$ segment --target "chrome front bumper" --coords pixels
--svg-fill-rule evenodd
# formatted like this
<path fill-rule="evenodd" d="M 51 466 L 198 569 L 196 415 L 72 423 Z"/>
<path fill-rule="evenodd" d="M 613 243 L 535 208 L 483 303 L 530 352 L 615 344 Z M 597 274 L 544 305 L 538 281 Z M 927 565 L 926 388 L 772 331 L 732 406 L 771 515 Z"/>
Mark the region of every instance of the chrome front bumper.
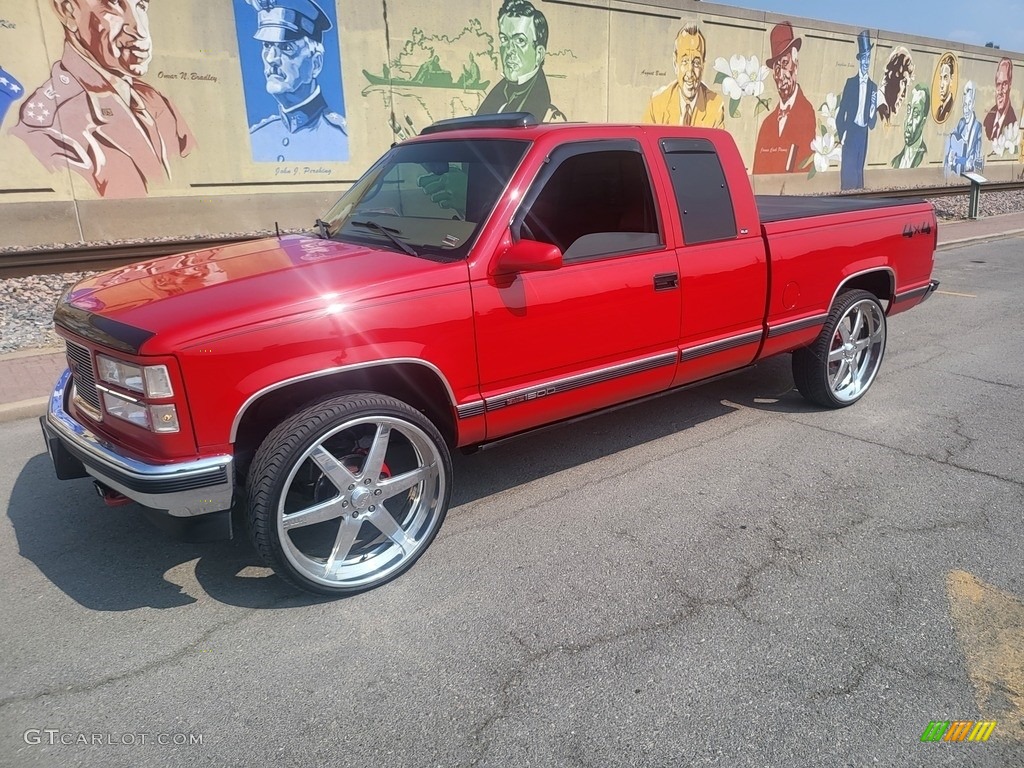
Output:
<path fill-rule="evenodd" d="M 61 480 L 90 475 L 101 483 L 146 507 L 165 511 L 174 517 L 189 518 L 230 509 L 234 490 L 232 458 L 229 454 L 164 465 L 144 463 L 121 454 L 116 447 L 91 431 L 73 418 L 65 409 L 71 380 L 70 371 L 64 371 L 51 395 L 47 414 L 40 419 L 48 452 Z"/>

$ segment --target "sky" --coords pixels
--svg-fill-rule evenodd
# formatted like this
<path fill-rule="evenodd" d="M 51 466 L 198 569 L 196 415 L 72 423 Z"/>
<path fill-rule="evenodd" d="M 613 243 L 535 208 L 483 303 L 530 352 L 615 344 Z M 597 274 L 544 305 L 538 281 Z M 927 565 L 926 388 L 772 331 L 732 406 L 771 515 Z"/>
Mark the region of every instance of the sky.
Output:
<path fill-rule="evenodd" d="M 836 2 L 832 0 L 718 0 L 719 3 L 781 14 L 842 23 L 866 28 L 908 33 L 945 40 L 980 45 L 992 42 L 1007 51 L 1024 53 L 1024 0 L 971 0 L 956 2 L 952 0 L 857 0 L 850 2 Z"/>

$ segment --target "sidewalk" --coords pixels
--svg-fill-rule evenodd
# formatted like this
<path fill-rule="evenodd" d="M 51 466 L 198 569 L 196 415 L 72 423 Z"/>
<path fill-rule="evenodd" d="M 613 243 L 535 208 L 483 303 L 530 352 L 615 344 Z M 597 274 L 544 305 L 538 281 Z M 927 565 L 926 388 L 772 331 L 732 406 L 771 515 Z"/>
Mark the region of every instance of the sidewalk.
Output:
<path fill-rule="evenodd" d="M 37 350 L 20 351 L 0 356 L 0 423 L 43 415 L 50 391 L 66 364 L 63 350 Z M 968 220 L 939 224 L 939 250 L 974 241 L 979 241 L 1024 233 L 1024 212 L 982 218 L 975 221 Z"/>

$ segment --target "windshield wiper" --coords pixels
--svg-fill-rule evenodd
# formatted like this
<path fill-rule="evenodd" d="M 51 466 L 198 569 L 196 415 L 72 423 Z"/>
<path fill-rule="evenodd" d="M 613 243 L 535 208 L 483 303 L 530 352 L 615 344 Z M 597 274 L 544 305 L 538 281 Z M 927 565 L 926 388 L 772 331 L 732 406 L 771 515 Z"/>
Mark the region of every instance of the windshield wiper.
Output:
<path fill-rule="evenodd" d="M 384 226 L 373 220 L 353 220 L 349 222 L 354 226 L 360 226 L 368 228 L 381 233 L 408 255 L 419 258 L 420 254 L 405 242 L 399 239 L 396 235 L 401 234 L 399 230 Z"/>
<path fill-rule="evenodd" d="M 327 223 L 322 220 L 318 218 L 315 221 L 318 233 L 321 239 L 330 239 L 329 227 Z"/>

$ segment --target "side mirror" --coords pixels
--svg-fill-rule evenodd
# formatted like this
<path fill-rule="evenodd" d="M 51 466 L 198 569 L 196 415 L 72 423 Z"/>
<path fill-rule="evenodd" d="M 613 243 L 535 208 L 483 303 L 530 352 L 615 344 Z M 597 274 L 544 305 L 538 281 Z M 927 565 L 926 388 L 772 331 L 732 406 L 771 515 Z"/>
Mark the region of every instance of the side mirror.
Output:
<path fill-rule="evenodd" d="M 494 262 L 491 271 L 491 275 L 506 274 L 512 274 L 522 272 L 555 270 L 561 268 L 563 263 L 563 255 L 557 246 L 533 240 L 523 239 L 513 244 L 500 254 Z"/>

